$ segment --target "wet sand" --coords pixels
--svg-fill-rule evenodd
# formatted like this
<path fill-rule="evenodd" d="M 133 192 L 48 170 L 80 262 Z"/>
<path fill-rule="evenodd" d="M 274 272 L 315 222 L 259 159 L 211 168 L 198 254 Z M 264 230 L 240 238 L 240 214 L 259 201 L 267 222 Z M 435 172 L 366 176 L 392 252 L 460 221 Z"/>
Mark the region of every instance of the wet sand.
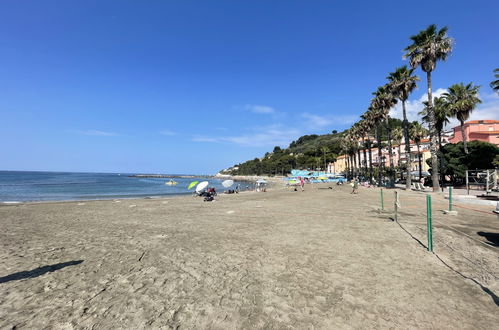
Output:
<path fill-rule="evenodd" d="M 425 194 L 400 191 L 402 208 L 398 223 L 390 220 L 394 193 L 386 190 L 386 212 L 379 212 L 379 190 L 360 187 L 359 195 L 351 195 L 348 186 L 327 188 L 328 184 L 306 186 L 305 192 L 278 189 L 264 193 L 246 193 L 220 196 L 210 204 L 191 196 L 162 199 L 44 203 L 30 203 L 0 206 L 0 329 L 108 329 L 112 328 L 213 329 L 282 328 L 364 329 L 368 328 L 475 329 L 493 329 L 499 324 L 499 248 L 494 235 L 499 233 L 499 219 L 484 207 L 460 208 L 457 216 L 444 215 L 437 210 L 446 208 L 446 202 L 441 195 L 434 195 L 434 255 L 426 250 Z"/>

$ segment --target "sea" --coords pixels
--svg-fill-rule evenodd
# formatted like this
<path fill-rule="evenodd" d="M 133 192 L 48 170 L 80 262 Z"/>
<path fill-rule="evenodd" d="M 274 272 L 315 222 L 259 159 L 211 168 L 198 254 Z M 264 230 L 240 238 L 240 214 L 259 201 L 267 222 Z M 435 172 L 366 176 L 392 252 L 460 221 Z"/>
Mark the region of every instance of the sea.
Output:
<path fill-rule="evenodd" d="M 132 177 L 133 173 L 87 173 L 65 172 L 42 172 L 20 171 L 0 171 L 0 203 L 11 203 L 31 201 L 56 201 L 112 199 L 158 197 L 192 194 L 194 189 L 188 190 L 188 185 L 194 181 L 209 181 L 209 187 L 214 187 L 218 193 L 228 189 L 235 189 L 237 184 L 246 187 L 248 183 L 235 182 L 232 187 L 226 188 L 222 186 L 223 179 L 199 176 L 183 177 L 174 174 L 164 178 L 152 178 Z M 175 180 L 178 185 L 165 185 L 171 179 Z"/>

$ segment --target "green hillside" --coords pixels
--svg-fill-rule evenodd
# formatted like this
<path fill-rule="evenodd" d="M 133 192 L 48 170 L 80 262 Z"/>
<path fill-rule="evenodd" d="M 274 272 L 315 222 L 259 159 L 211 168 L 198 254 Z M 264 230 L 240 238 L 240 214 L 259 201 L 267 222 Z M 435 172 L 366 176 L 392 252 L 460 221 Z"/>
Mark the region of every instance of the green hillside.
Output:
<path fill-rule="evenodd" d="M 341 153 L 341 140 L 347 131 L 339 132 L 333 130 L 331 134 L 318 135 L 314 134 L 302 136 L 295 141 L 292 141 L 288 147 L 284 149 L 276 146 L 272 152 L 268 152 L 261 158 L 255 158 L 221 171 L 222 174 L 241 175 L 284 175 L 290 172 L 291 169 L 315 169 L 319 168 L 324 169 L 327 163 L 334 161 Z M 392 128 L 397 127 L 401 127 L 402 122 L 397 119 L 390 119 L 390 125 Z M 383 132 L 382 137 L 386 140 L 386 132 Z"/>

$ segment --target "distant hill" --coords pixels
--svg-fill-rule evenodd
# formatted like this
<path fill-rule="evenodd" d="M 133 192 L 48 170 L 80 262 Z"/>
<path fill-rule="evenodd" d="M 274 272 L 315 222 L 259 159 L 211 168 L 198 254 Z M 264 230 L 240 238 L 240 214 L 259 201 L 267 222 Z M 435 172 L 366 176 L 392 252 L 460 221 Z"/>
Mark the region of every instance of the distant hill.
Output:
<path fill-rule="evenodd" d="M 291 142 L 287 148 L 283 149 L 278 146 L 274 147 L 273 152 L 268 152 L 261 158 L 257 158 L 241 163 L 220 171 L 221 174 L 240 175 L 284 175 L 290 173 L 290 169 L 310 169 L 325 168 L 327 163 L 334 161 L 341 154 L 341 140 L 347 131 L 339 132 L 335 130 L 331 134 L 318 135 L 314 134 L 302 136 L 296 140 Z M 392 128 L 401 126 L 402 122 L 397 119 L 390 119 L 390 125 Z M 387 136 L 383 133 L 383 140 Z"/>

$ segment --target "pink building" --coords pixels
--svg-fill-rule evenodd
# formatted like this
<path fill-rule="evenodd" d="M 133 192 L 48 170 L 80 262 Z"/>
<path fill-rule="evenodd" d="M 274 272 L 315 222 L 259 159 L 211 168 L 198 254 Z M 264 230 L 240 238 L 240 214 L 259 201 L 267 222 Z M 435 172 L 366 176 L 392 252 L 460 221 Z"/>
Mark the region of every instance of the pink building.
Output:
<path fill-rule="evenodd" d="M 464 124 L 464 132 L 466 136 L 468 141 L 478 140 L 491 143 L 499 146 L 499 121 L 495 120 L 475 120 L 473 121 L 469 121 Z M 459 125 L 453 128 L 454 132 L 454 136 L 449 140 L 450 143 L 454 143 L 461 142 L 463 139 L 461 133 L 461 129 Z"/>

